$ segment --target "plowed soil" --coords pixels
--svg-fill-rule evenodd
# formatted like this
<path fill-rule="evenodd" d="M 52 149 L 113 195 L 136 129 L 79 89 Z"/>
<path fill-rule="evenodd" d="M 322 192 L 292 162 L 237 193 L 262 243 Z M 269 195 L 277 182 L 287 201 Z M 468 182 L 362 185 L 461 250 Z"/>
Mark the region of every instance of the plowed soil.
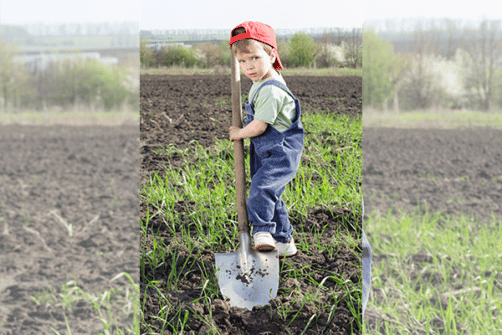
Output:
<path fill-rule="evenodd" d="M 499 220 L 502 214 L 502 131 L 489 128 L 445 129 L 410 129 L 368 128 L 364 127 L 363 132 L 364 147 L 363 174 L 363 190 L 365 197 L 365 203 L 368 213 L 375 212 L 385 215 L 390 209 L 397 215 L 401 210 L 409 215 L 440 212 L 444 215 L 471 215 L 480 227 L 484 221 L 495 219 Z M 383 318 L 380 313 L 365 313 L 366 330 L 378 331 L 376 321 Z M 420 253 L 412 256 L 412 268 L 420 269 L 424 261 L 432 264 L 432 256 Z M 373 253 L 373 267 L 380 267 L 388 256 Z M 434 325 L 441 334 L 446 326 L 440 318 Z M 416 273 L 412 271 L 407 274 L 411 281 L 415 281 Z M 365 230 L 371 244 L 372 236 L 371 231 Z M 447 304 L 442 304 L 442 308 L 446 309 Z M 458 322 L 457 329 L 462 329 Z M 440 228 L 442 223 L 438 222 Z"/>
<path fill-rule="evenodd" d="M 420 201 L 422 206 L 427 203 L 428 212 L 442 211 L 443 214 L 473 214 L 478 221 L 492 220 L 492 211 L 498 218 L 502 213 L 502 131 L 488 128 L 446 129 L 403 129 L 381 128 L 363 128 L 364 147 L 363 152 L 363 188 L 366 199 L 365 203 L 368 213 L 376 209 L 381 213 L 385 213 L 392 207 L 407 211 L 413 213 Z"/>
<path fill-rule="evenodd" d="M 232 110 L 229 102 L 231 97 L 230 76 L 216 75 L 171 76 L 165 75 L 141 75 L 140 84 L 140 107 L 141 111 L 140 128 L 141 144 L 140 155 L 141 167 L 140 172 L 142 185 L 155 172 L 162 171 L 166 165 L 168 158 L 152 153 L 155 149 L 164 148 L 171 143 L 181 150 L 196 142 L 203 146 L 208 147 L 214 144 L 214 139 L 228 139 L 228 128 L 231 123 Z M 320 111 L 326 111 L 354 116 L 362 116 L 362 77 L 332 77 L 292 76 L 285 78 L 288 87 L 301 102 L 302 114 Z M 241 94 L 247 94 L 252 84 L 247 78 L 243 78 L 241 85 Z M 184 162 L 171 162 L 176 168 Z"/>
<path fill-rule="evenodd" d="M 204 147 L 214 146 L 214 139 L 228 139 L 228 128 L 231 122 L 230 87 L 230 76 L 187 76 L 141 75 L 140 102 L 141 113 L 140 136 L 141 184 L 146 183 L 155 172 L 161 174 L 167 165 L 177 168 L 183 165 L 184 161 L 154 153 L 155 149 L 167 147 L 171 143 L 182 149 L 192 145 L 194 140 Z M 338 295 L 339 301 L 333 317 L 329 319 L 330 307 L 337 303 L 325 294 L 319 295 L 319 303 L 328 308 L 321 311 L 310 302 L 304 306 L 293 304 L 294 298 L 279 296 L 263 309 L 250 311 L 231 306 L 222 296 L 212 301 L 211 310 L 199 303 L 191 302 L 200 296 L 202 284 L 200 272 L 193 272 L 191 283 L 180 284 L 181 293 L 167 292 L 159 285 L 159 289 L 176 311 L 194 311 L 205 318 L 212 319 L 217 330 L 222 334 L 289 334 L 284 330 L 290 319 L 284 321 L 278 313 L 281 304 L 299 311 L 298 315 L 288 329 L 291 334 L 301 334 L 312 315 L 316 315 L 305 334 L 351 334 L 360 334 L 360 329 L 355 319 L 348 311 L 347 303 L 354 298 L 353 293 L 346 295 L 342 291 Z M 361 117 L 362 77 L 310 77 L 292 76 L 285 78 L 289 88 L 301 102 L 303 114 L 316 113 L 341 113 Z M 285 261 L 297 269 L 309 266 L 318 271 L 313 279 L 318 282 L 328 275 L 327 271 L 335 272 L 339 277 L 357 284 L 361 281 L 361 256 L 361 244 L 354 251 L 341 244 L 335 256 L 314 252 L 308 255 L 300 251 L 297 255 Z M 184 254 L 182 249 L 176 262 L 170 261 L 171 255 L 166 255 L 166 262 L 170 262 L 165 273 L 157 273 L 152 277 L 139 279 L 142 285 L 141 298 L 145 303 L 143 311 L 147 322 L 154 329 L 161 329 L 163 321 L 156 318 L 161 308 L 156 291 L 145 289 L 145 284 L 156 278 L 160 280 L 169 274 L 167 269 L 180 269 L 186 261 L 203 263 L 204 268 L 214 270 L 214 250 L 198 250 L 196 255 Z M 353 237 L 360 236 L 361 216 L 338 207 L 332 208 L 333 214 L 326 208 L 320 208 L 311 212 L 304 220 L 309 226 L 304 231 L 328 225 L 329 229 L 322 237 L 329 241 L 337 229 L 343 226 L 342 231 L 348 231 Z M 152 240 L 154 235 L 160 234 L 167 245 L 173 240 L 170 232 L 163 229 L 162 221 L 151 220 L 147 233 L 147 242 L 140 247 L 144 253 L 153 250 Z M 301 297 L 316 287 L 310 282 L 289 278 L 280 282 L 280 293 L 296 290 Z M 191 313 L 187 322 L 192 334 L 206 334 L 211 328 Z M 174 207 L 179 213 L 186 212 L 192 204 L 181 202 Z M 147 205 L 140 200 L 140 217 L 145 223 Z M 244 78 L 242 84 L 242 93 L 247 93 L 252 83 Z M 326 283 L 331 291 L 340 289 L 334 282 Z M 163 318 L 172 320 L 176 315 L 171 312 Z M 169 327 L 161 334 L 171 334 L 173 330 Z M 195 238 L 198 233 L 194 230 L 189 233 Z M 142 326 L 142 334 L 148 331 Z M 356 293 L 360 302 L 361 293 Z M 299 224 L 292 219 L 293 226 Z M 312 236 L 306 238 L 312 240 Z"/>
<path fill-rule="evenodd" d="M 73 334 L 93 334 L 103 330 L 103 325 L 89 304 L 73 302 L 73 313 L 55 304 L 42 302 L 39 306 L 30 297 L 39 293 L 52 291 L 58 297 L 63 285 L 73 279 L 84 292 L 99 295 L 101 291 L 129 284 L 126 277 L 110 284 L 112 278 L 123 271 L 128 272 L 135 280 L 139 280 L 137 219 L 139 214 L 138 205 L 138 126 L 105 127 L 101 126 L 22 126 L 14 124 L 0 127 L 0 227 L 0 334 L 46 334 L 51 332 L 49 326 L 60 333 L 65 333 L 67 329 L 64 313 Z M 73 225 L 72 237 L 61 220 Z M 130 325 L 132 318 L 131 314 L 128 318 L 122 319 L 123 325 Z M 112 308 L 111 312 L 118 316 L 120 311 Z"/>

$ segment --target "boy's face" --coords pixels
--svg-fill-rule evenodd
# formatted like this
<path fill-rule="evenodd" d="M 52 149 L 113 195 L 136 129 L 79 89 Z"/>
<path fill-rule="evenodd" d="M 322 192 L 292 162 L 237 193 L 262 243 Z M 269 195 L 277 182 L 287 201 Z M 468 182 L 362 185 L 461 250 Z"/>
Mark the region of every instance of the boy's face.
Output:
<path fill-rule="evenodd" d="M 236 57 L 239 63 L 240 69 L 246 77 L 250 78 L 254 83 L 271 77 L 275 71 L 272 65 L 275 60 L 275 51 L 272 51 L 271 55 L 267 54 L 260 43 L 252 39 L 247 48 L 247 52 L 236 51 Z"/>

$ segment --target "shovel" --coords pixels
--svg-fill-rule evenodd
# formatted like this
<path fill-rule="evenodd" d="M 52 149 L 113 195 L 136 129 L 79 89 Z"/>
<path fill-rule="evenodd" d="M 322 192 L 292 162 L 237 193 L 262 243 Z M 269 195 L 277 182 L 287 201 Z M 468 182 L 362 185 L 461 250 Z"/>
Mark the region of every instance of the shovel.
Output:
<path fill-rule="evenodd" d="M 256 305 L 265 306 L 276 296 L 279 283 L 279 262 L 277 250 L 269 252 L 259 252 L 251 247 L 250 240 L 246 199 L 243 140 L 234 141 L 234 156 L 237 202 L 238 227 L 240 246 L 239 251 L 232 253 L 219 253 L 215 254 L 218 283 L 222 294 L 230 299 L 230 306 L 251 309 Z M 241 114 L 241 98 L 240 75 L 237 60 L 231 50 L 232 64 L 231 68 L 232 74 L 232 125 L 238 127 L 242 127 Z"/>

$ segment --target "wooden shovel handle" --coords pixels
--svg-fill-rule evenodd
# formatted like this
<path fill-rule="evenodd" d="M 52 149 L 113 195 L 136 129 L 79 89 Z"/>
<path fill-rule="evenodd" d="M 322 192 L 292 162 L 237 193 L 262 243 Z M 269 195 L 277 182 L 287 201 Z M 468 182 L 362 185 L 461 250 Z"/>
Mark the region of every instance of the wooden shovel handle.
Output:
<path fill-rule="evenodd" d="M 238 229 L 239 233 L 245 232 L 249 232 L 247 208 L 246 198 L 245 177 L 243 140 L 237 140 L 233 142 L 234 146 L 234 160 L 236 184 L 237 209 L 238 219 Z M 238 61 L 231 49 L 231 76 L 232 98 L 232 125 L 236 127 L 242 128 L 242 123 L 241 116 L 242 112 L 241 91 L 240 75 Z"/>

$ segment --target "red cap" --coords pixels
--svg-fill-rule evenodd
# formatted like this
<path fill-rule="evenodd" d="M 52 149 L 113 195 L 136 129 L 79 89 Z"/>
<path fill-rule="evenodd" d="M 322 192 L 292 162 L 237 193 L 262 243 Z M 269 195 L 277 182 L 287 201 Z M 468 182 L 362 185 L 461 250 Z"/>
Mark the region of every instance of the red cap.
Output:
<path fill-rule="evenodd" d="M 277 50 L 276 36 L 274 31 L 271 26 L 260 22 L 246 21 L 234 28 L 231 33 L 236 29 L 241 27 L 245 28 L 246 32 L 235 36 L 231 36 L 230 42 L 230 46 L 235 42 L 244 39 L 253 39 L 270 45 L 273 49 Z M 283 69 L 282 64 L 279 58 L 279 56 L 277 53 L 273 67 L 277 70 Z"/>

